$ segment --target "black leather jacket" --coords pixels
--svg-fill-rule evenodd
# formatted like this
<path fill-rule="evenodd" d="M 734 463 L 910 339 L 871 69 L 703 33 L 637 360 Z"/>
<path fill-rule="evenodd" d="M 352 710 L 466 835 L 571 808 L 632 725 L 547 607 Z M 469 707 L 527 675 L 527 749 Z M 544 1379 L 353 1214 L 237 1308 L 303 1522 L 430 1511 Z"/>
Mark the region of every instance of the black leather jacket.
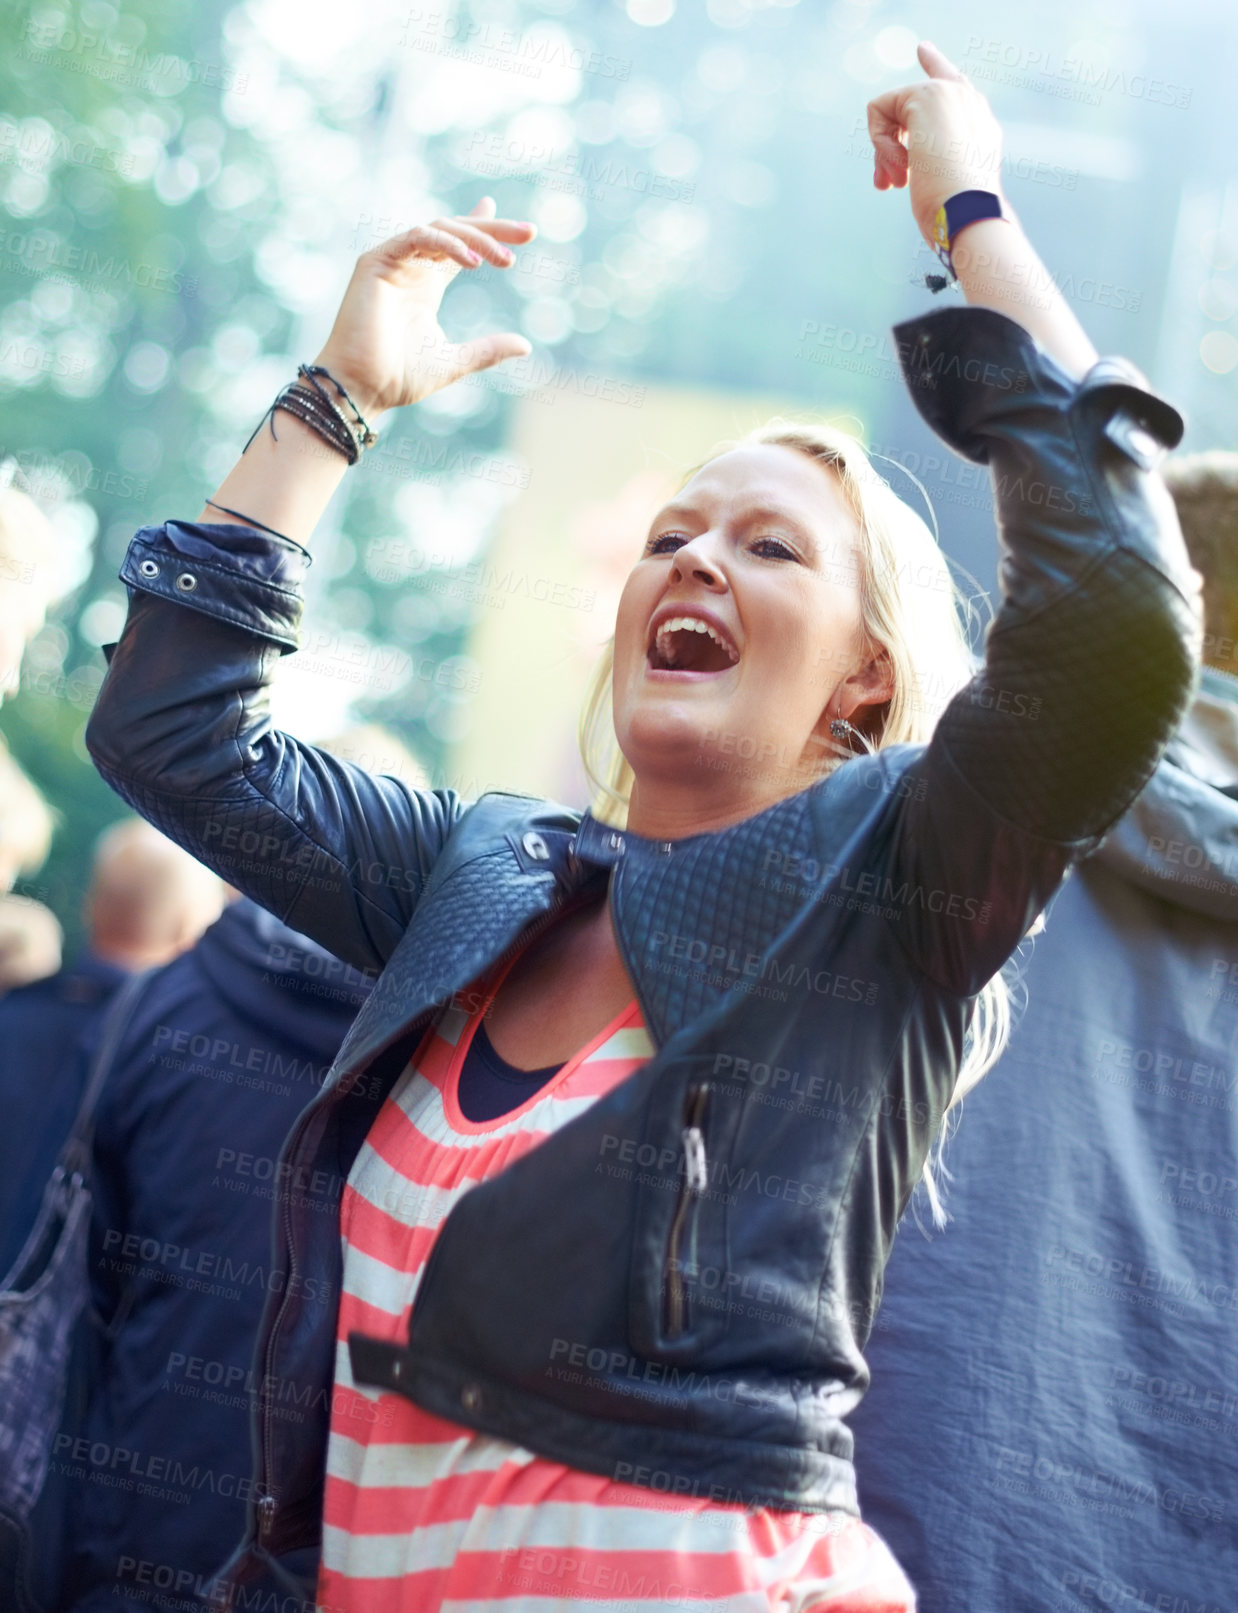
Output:
<path fill-rule="evenodd" d="M 277 1209 L 277 1278 L 260 1339 L 257 1504 L 230 1573 L 240 1580 L 318 1541 L 340 1258 L 337 1196 L 379 1104 L 434 1011 L 591 882 L 610 878 L 617 934 L 658 1054 L 624 1084 L 452 1208 L 422 1278 L 407 1350 L 357 1342 L 354 1371 L 434 1412 L 579 1468 L 662 1490 L 787 1509 L 856 1511 L 849 1413 L 868 1384 L 863 1356 L 893 1235 L 954 1086 L 976 993 L 1010 955 L 1073 861 L 1094 847 L 1147 781 L 1192 695 L 1201 626 L 1173 506 L 1153 466 L 1182 424 L 1128 363 L 1105 359 L 1076 384 L 1014 322 L 990 310 L 958 307 L 895 327 L 906 378 L 922 414 L 955 450 L 993 469 L 1001 528 L 1003 605 L 988 636 L 985 671 L 952 702 L 928 746 L 894 745 L 728 829 L 663 843 L 616 831 L 552 803 L 495 793 L 474 802 L 368 775 L 270 727 L 265 681 L 272 658 L 295 647 L 303 551 L 252 529 L 171 523 L 139 532 L 123 565 L 132 605 L 86 736 L 101 773 L 138 810 L 245 891 L 356 967 L 384 969 L 321 1095 L 301 1116 L 285 1149 L 288 1189 Z"/>

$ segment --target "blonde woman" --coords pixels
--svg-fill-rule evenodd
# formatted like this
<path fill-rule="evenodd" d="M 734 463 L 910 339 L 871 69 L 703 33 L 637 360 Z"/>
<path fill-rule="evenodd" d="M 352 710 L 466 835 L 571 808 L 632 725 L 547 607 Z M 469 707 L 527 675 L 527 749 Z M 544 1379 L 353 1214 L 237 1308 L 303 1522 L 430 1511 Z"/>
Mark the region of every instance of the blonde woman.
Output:
<path fill-rule="evenodd" d="M 251 1525 L 218 1589 L 271 1582 L 355 1613 L 495 1607 L 539 1613 L 580 1601 L 602 1608 L 909 1610 L 914 1595 L 884 1545 L 858 1518 L 847 1415 L 868 1383 L 863 1356 L 894 1231 L 960 1081 L 992 1052 L 994 979 L 1077 856 L 1095 845 L 1149 777 L 1189 698 L 1199 639 L 1197 591 L 1155 463 L 1182 423 L 1123 361 L 1099 361 L 1009 212 L 960 222 L 960 194 L 997 194 L 1001 138 L 985 102 L 936 50 L 920 47 L 927 79 L 870 104 L 878 189 L 908 184 L 919 228 L 940 241 L 968 301 L 895 329 L 919 409 L 954 449 L 993 466 L 1004 549 L 1001 606 L 984 667 L 931 726 L 962 657 L 932 541 L 844 438 L 775 429 L 710 457 L 653 521 L 618 605 L 610 683 L 613 735 L 629 772 L 595 814 L 499 793 L 472 803 L 348 766 L 270 727 L 265 680 L 274 655 L 294 648 L 304 541 L 377 416 L 528 348 L 511 333 L 454 348 L 436 322 L 446 281 L 462 267 L 503 267 L 534 229 L 478 207 L 401 235 L 359 259 L 330 337 L 198 520 L 139 532 L 124 566 L 132 607 L 87 736 L 99 767 L 129 801 L 249 893 L 357 967 L 384 969 L 323 1093 L 297 1122 L 280 1163 L 272 1291 L 254 1376 L 261 1387 Z"/>

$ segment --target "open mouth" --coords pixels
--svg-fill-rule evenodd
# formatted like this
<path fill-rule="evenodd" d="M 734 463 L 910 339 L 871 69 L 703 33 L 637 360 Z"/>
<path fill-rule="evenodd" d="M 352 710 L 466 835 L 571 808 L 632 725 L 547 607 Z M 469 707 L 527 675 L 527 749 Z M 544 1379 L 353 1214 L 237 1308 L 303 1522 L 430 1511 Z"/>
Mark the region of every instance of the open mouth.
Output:
<path fill-rule="evenodd" d="M 675 616 L 664 619 L 658 626 L 648 650 L 647 661 L 651 670 L 688 672 L 708 674 L 729 670 L 740 659 L 738 650 L 719 632 L 699 618 L 688 616 Z"/>

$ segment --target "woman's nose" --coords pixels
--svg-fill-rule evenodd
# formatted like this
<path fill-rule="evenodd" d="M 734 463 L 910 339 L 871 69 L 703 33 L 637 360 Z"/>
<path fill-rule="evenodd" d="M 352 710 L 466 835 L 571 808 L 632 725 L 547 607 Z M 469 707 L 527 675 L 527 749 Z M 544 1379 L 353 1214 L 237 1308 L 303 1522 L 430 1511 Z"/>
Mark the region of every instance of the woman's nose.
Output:
<path fill-rule="evenodd" d="M 693 579 L 708 587 L 716 589 L 726 587 L 724 574 L 703 535 L 682 545 L 673 555 L 671 570 L 672 579 L 678 581 Z"/>

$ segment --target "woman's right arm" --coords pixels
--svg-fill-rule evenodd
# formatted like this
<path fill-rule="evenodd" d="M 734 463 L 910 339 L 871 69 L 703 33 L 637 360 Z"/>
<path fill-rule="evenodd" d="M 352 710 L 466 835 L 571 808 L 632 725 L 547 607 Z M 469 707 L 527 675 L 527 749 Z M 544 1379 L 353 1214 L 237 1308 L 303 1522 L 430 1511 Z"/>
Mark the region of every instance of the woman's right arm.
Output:
<path fill-rule="evenodd" d="M 465 804 L 452 790 L 418 791 L 393 778 L 374 776 L 274 729 L 269 716 L 268 679 L 275 657 L 296 649 L 301 609 L 300 583 L 310 559 L 303 547 L 348 464 L 294 416 L 278 411 L 274 437 L 265 424 L 214 497 L 249 521 L 208 508 L 197 521 L 145 528 L 134 538 L 120 574 L 131 590 L 129 614 L 87 729 L 86 743 L 102 775 L 134 808 L 236 887 L 358 968 L 381 968 L 402 935 L 439 851 Z M 460 345 L 448 342 L 436 321 L 439 302 L 457 266 L 511 262 L 502 241 L 527 242 L 535 227 L 493 217 L 488 197 L 468 215 L 412 230 L 360 258 L 328 341 L 316 360 L 343 384 L 371 425 L 384 411 L 418 401 L 460 377 L 529 351 L 523 337 L 507 332 Z"/>
<path fill-rule="evenodd" d="M 450 343 L 438 324 L 438 309 L 447 286 L 462 267 L 477 267 L 483 260 L 503 269 L 513 260 L 505 242 L 527 243 L 537 231 L 532 223 L 493 219 L 494 201 L 484 197 L 467 216 L 438 220 L 390 239 L 359 258 L 327 342 L 314 362 L 325 367 L 344 387 L 370 425 L 389 410 L 414 404 L 463 376 L 531 352 L 527 340 L 513 333 L 490 334 L 468 343 Z M 279 440 L 264 425 L 215 494 L 213 502 L 237 510 L 305 545 L 347 468 L 347 462 L 298 419 L 281 411 L 274 421 Z M 200 521 L 218 521 L 220 514 L 203 512 Z"/>

